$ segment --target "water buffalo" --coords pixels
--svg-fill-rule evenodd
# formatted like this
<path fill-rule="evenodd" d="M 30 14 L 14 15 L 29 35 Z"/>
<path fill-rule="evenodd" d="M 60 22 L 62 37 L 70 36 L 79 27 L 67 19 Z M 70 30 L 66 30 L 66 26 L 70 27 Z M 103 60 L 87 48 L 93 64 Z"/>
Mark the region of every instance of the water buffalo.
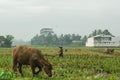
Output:
<path fill-rule="evenodd" d="M 52 76 L 52 65 L 46 60 L 45 59 L 43 55 L 42 56 L 41 51 L 33 47 L 22 45 L 18 46 L 17 45 L 14 49 L 13 47 L 12 53 L 13 63 L 13 67 L 12 67 L 14 72 L 17 71 L 17 65 L 19 70 L 19 71 L 21 75 L 22 76 L 23 76 L 22 69 L 22 65 L 30 65 L 32 70 L 32 75 L 33 77 L 41 71 L 42 69 L 43 68 L 47 75 L 50 77 Z M 40 69 L 37 71 L 35 71 L 36 66 L 37 67 Z"/>

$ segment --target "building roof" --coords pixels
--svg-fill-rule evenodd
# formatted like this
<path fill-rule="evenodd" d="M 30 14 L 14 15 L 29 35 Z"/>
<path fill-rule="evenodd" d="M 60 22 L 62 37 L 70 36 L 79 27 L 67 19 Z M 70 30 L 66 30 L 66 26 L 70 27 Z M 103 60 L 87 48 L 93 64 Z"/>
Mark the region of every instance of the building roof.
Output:
<path fill-rule="evenodd" d="M 115 37 L 111 35 L 99 34 L 101 35 L 92 36 L 95 37 Z"/>
<path fill-rule="evenodd" d="M 119 36 L 117 37 L 112 38 L 112 41 L 119 42 L 120 42 L 120 37 Z"/>

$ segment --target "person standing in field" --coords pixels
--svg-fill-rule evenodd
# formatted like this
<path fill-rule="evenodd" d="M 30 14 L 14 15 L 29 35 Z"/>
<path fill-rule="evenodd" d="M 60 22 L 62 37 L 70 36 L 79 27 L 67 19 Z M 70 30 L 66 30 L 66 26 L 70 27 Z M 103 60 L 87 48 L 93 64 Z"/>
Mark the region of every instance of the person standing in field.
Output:
<path fill-rule="evenodd" d="M 58 47 L 60 48 L 59 53 L 59 57 L 63 57 L 63 47 Z"/>

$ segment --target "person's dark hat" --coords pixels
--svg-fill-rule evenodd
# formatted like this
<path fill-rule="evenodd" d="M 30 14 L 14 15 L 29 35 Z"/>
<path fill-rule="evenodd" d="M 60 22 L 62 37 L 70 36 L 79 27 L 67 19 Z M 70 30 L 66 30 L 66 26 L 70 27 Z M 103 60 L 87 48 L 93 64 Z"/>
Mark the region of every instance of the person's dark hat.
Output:
<path fill-rule="evenodd" d="M 61 46 L 59 46 L 59 48 L 64 48 Z"/>

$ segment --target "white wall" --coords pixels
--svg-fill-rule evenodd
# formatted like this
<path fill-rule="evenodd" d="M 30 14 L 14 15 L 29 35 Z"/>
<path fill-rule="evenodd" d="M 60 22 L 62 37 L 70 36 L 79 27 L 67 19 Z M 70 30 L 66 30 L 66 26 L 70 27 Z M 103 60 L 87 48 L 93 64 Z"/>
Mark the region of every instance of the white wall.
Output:
<path fill-rule="evenodd" d="M 90 47 L 94 46 L 94 38 L 92 36 L 90 39 L 89 37 L 86 43 L 86 46 L 90 46 Z"/>
<path fill-rule="evenodd" d="M 89 47 L 102 46 L 100 47 L 105 46 L 116 46 L 114 47 L 120 46 L 120 37 L 112 37 L 112 41 L 105 41 L 104 43 L 104 41 L 100 43 L 94 42 L 94 37 L 91 37 L 90 39 L 89 37 L 86 43 L 86 46 Z"/>

